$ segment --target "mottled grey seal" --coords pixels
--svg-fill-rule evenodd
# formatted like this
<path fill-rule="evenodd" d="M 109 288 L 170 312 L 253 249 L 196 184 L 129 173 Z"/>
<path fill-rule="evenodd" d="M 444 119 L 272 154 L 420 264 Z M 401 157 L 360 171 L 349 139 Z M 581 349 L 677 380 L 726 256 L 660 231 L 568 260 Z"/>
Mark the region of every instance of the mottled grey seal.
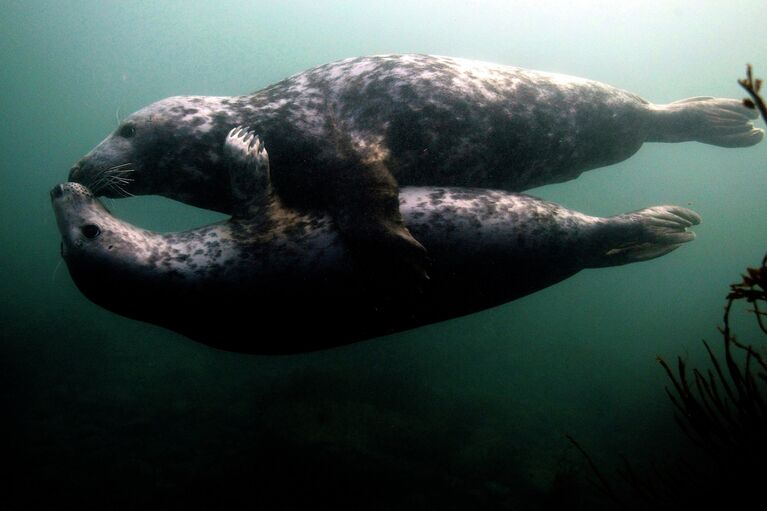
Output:
<path fill-rule="evenodd" d="M 234 200 L 232 219 L 186 232 L 158 234 L 137 228 L 112 216 L 85 186 L 72 182 L 56 186 L 50 194 L 62 238 L 62 253 L 74 282 L 90 300 L 116 313 L 167 327 L 217 348 L 250 353 L 295 353 L 345 344 L 475 312 L 516 299 L 565 279 L 582 269 L 625 264 L 662 256 L 695 237 L 687 228 L 700 222 L 697 214 L 681 207 L 661 206 L 607 218 L 591 217 L 530 196 L 499 191 L 438 187 L 401 189 L 398 202 L 408 228 L 429 246 L 433 262 L 430 285 L 412 306 L 379 299 L 378 293 L 367 289 L 351 263 L 347 244 L 328 215 L 293 211 L 284 207 L 270 189 L 268 156 L 257 138 L 233 129 L 221 155 L 228 160 Z"/>
<path fill-rule="evenodd" d="M 665 105 L 654 105 L 633 94 L 590 80 L 468 60 L 424 55 L 386 55 L 347 59 L 308 70 L 249 95 L 229 97 L 182 96 L 163 99 L 127 117 L 113 133 L 72 168 L 69 179 L 87 185 L 98 195 L 159 194 L 200 207 L 231 212 L 231 195 L 222 156 L 222 141 L 235 125 L 249 125 L 269 144 L 275 191 L 288 206 L 329 212 L 341 232 L 364 260 L 381 254 L 373 268 L 381 274 L 383 265 L 403 264 L 392 272 L 423 275 L 426 257 L 422 247 L 408 232 L 398 211 L 397 182 L 401 186 L 467 186 L 520 191 L 539 185 L 573 179 L 586 170 L 619 162 L 636 152 L 644 142 L 678 142 L 695 140 L 728 148 L 756 144 L 764 135 L 749 122 L 757 115 L 736 100 L 698 97 Z M 340 131 L 351 151 L 326 143 L 334 131 Z"/>

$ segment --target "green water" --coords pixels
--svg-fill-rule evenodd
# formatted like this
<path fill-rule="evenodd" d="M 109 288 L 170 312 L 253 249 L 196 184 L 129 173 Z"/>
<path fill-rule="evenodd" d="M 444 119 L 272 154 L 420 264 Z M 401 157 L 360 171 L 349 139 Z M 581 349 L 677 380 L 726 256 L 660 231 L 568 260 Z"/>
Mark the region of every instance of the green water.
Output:
<path fill-rule="evenodd" d="M 330 351 L 283 358 L 247 356 L 215 351 L 160 328 L 118 317 L 88 302 L 75 288 L 59 258 L 59 238 L 48 196 L 49 188 L 65 179 L 70 166 L 114 128 L 118 118 L 162 97 L 181 94 L 230 95 L 253 91 L 303 69 L 345 57 L 376 53 L 419 52 L 472 58 L 587 77 L 628 89 L 658 104 L 696 95 L 743 97 L 735 80 L 743 76 L 746 61 L 767 78 L 767 7 L 763 1 L 565 2 L 539 1 L 402 1 L 222 2 L 0 1 L 0 297 L 0 395 L 2 399 L 2 459 L 11 475 L 0 482 L 18 508 L 41 502 L 134 508 L 195 507 L 243 500 L 265 509 L 334 503 L 368 509 L 537 509 L 556 498 L 568 498 L 570 508 L 598 506 L 581 486 L 567 494 L 556 474 L 580 474 L 583 462 L 562 435 L 569 432 L 609 468 L 621 451 L 638 460 L 663 457 L 683 444 L 663 390 L 667 383 L 655 356 L 702 361 L 701 339 L 715 340 L 727 286 L 767 251 L 767 143 L 739 151 L 695 144 L 648 145 L 626 162 L 531 192 L 589 214 L 607 215 L 671 202 L 693 208 L 703 216 L 696 241 L 667 256 L 646 263 L 587 271 L 534 295 L 476 315 Z M 218 220 L 221 216 L 151 196 L 111 202 L 114 214 L 152 229 L 175 230 Z M 741 311 L 737 327 L 742 339 L 758 336 Z M 266 329 L 269 319 L 254 313 L 253 330 Z"/>

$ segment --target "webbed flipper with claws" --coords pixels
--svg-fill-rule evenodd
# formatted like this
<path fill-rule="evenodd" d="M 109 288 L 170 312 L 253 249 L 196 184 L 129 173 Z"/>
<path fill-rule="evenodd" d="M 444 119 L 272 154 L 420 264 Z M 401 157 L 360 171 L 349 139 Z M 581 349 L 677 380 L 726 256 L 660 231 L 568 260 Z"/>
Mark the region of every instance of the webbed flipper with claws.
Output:
<path fill-rule="evenodd" d="M 256 213 L 258 209 L 267 207 L 272 199 L 272 189 L 268 154 L 260 138 L 251 130 L 245 127 L 239 126 L 230 131 L 224 143 L 224 156 L 228 159 L 232 193 L 232 215 L 236 218 L 247 218 Z"/>

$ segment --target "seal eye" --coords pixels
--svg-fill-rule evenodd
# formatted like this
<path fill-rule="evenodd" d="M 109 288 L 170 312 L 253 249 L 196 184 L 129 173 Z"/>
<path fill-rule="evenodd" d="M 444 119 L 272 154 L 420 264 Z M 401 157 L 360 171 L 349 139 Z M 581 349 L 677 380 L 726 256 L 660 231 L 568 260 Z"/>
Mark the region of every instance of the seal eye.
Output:
<path fill-rule="evenodd" d="M 123 137 L 125 138 L 129 138 L 134 136 L 136 132 L 136 129 L 134 125 L 130 124 L 125 124 L 127 125 L 122 126 L 119 131 L 118 134 Z"/>
<path fill-rule="evenodd" d="M 89 239 L 95 239 L 102 233 L 99 227 L 93 224 L 88 224 L 81 227 L 81 231 L 84 236 Z"/>

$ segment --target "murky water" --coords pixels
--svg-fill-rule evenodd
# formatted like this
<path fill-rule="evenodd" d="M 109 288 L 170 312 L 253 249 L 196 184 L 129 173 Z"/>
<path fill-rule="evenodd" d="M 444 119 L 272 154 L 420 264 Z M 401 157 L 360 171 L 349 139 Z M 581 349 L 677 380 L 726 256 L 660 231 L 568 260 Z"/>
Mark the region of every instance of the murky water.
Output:
<path fill-rule="evenodd" d="M 252 91 L 306 68 L 350 56 L 401 51 L 450 55 L 583 76 L 630 90 L 658 104 L 698 95 L 742 98 L 737 82 L 749 61 L 760 76 L 767 76 L 767 9 L 762 1 L 576 2 L 470 1 L 380 2 L 199 2 L 4 1 L 0 23 L 0 166 L 0 284 L 1 368 L 5 463 L 11 470 L 11 497 L 37 501 L 161 508 L 227 503 L 245 498 L 267 509 L 328 502 L 377 509 L 536 509 L 556 498 L 598 506 L 587 486 L 571 482 L 585 469 L 563 434 L 576 436 L 609 469 L 621 451 L 641 461 L 683 445 L 663 389 L 667 382 L 655 356 L 703 361 L 702 338 L 715 341 L 727 287 L 746 266 L 758 264 L 767 246 L 763 220 L 767 214 L 767 144 L 737 151 L 693 143 L 648 145 L 626 162 L 530 192 L 589 214 L 610 215 L 666 202 L 692 208 L 703 216 L 696 241 L 658 260 L 620 267 L 584 271 L 569 280 L 518 301 L 468 317 L 330 351 L 290 357 L 246 356 L 216 351 L 162 329 L 114 315 L 88 302 L 75 288 L 59 258 L 59 239 L 47 191 L 66 178 L 69 167 L 114 128 L 119 118 L 157 99 L 178 94 L 231 95 Z M 149 229 L 174 230 L 219 220 L 222 216 L 151 196 L 111 201 L 113 213 Z M 758 335 L 742 311 L 737 326 L 742 338 Z M 267 329 L 269 319 L 254 314 L 253 330 Z"/>

